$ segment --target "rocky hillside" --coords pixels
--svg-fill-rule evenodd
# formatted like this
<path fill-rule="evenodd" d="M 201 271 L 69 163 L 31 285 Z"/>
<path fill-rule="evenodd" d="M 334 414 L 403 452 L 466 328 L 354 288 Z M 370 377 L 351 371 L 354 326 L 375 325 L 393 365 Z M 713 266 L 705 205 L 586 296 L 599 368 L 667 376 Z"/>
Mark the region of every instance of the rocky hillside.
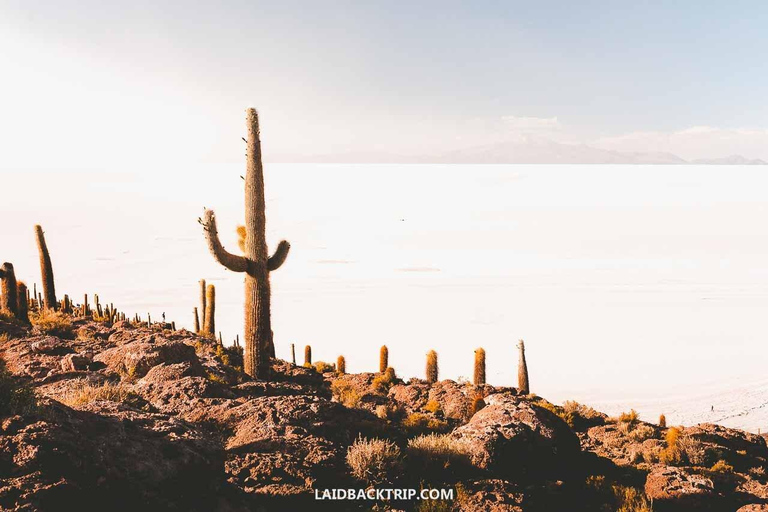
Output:
<path fill-rule="evenodd" d="M 253 381 L 242 373 L 240 351 L 166 324 L 96 322 L 55 314 L 33 319 L 34 328 L 0 319 L 0 355 L 5 362 L 0 370 L 0 510 L 280 510 L 556 511 L 561 510 L 768 510 L 768 448 L 763 437 L 710 424 L 687 428 L 668 428 L 644 422 L 630 413 L 613 419 L 574 402 L 558 407 L 535 395 L 518 396 L 517 390 L 443 380 L 432 384 L 414 378 L 404 383 L 393 372 L 343 375 L 321 362 L 310 368 L 274 360 L 271 381 Z M 453 489 L 454 500 L 318 500 L 315 493 L 328 489 L 363 489 L 368 487 Z"/>

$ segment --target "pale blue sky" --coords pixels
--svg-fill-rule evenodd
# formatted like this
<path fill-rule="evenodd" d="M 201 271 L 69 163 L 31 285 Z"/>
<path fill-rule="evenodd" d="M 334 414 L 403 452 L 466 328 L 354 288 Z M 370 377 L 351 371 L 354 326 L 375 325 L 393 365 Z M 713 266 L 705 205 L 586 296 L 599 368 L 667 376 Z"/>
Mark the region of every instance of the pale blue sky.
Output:
<path fill-rule="evenodd" d="M 214 161 L 241 159 L 242 111 L 248 105 L 261 109 L 268 156 L 290 160 L 292 156 L 354 151 L 437 152 L 530 132 L 562 142 L 582 142 L 610 149 L 677 152 L 688 158 L 741 152 L 750 157 L 768 158 L 768 105 L 766 101 L 768 4 L 761 2 L 515 2 L 509 1 L 441 2 L 282 1 L 192 2 L 16 1 L 0 0 L 0 57 L 3 154 L 0 166 L 47 160 L 38 151 L 43 130 L 57 132 L 51 151 L 59 163 L 72 165 L 102 160 L 117 151 L 136 156 Z M 52 113 L 47 130 L 40 122 Z"/>

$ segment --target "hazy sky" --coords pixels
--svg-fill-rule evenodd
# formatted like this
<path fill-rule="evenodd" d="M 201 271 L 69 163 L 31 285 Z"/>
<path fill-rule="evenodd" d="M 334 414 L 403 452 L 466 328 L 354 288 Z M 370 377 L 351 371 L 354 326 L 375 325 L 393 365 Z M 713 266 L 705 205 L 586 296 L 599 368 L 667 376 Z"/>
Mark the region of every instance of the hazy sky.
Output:
<path fill-rule="evenodd" d="M 131 161 L 241 161 L 244 107 L 260 108 L 266 157 L 283 161 L 307 155 L 352 152 L 422 153 L 445 151 L 532 134 L 562 142 L 586 143 L 607 149 L 674 152 L 685 158 L 724 156 L 733 152 L 768 160 L 767 35 L 768 4 L 764 2 L 670 2 L 358 1 L 245 1 L 213 2 L 0 0 L 0 169 L 21 165 L 69 167 Z"/>

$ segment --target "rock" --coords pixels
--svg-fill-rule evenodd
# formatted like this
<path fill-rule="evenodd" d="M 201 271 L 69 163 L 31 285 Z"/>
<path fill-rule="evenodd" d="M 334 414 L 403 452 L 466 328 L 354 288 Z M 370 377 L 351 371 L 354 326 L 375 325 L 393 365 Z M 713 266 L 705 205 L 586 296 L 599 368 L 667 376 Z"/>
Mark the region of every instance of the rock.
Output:
<path fill-rule="evenodd" d="M 73 372 L 87 370 L 89 365 L 91 362 L 91 358 L 83 355 L 75 354 L 67 354 L 60 361 L 62 371 L 67 372 Z"/>
<path fill-rule="evenodd" d="M 682 468 L 663 466 L 651 471 L 647 476 L 645 486 L 645 494 L 656 503 L 675 507 L 675 510 L 687 509 L 698 510 L 703 507 L 711 505 L 716 495 L 713 480 L 697 474 L 692 474 Z"/>
<path fill-rule="evenodd" d="M 751 504 L 740 507 L 736 512 L 768 512 L 768 504 Z"/>
<path fill-rule="evenodd" d="M 162 363 L 171 364 L 175 363 L 188 362 L 195 366 L 200 364 L 197 356 L 194 347 L 181 341 L 169 340 L 157 335 L 154 334 L 108 349 L 95 356 L 93 360 L 102 362 L 115 372 L 127 374 L 135 378 L 139 378 L 145 375 L 153 367 Z"/>
<path fill-rule="evenodd" d="M 0 462 L 3 468 L 3 478 L 0 482 L 0 509 L 47 510 L 147 509 L 178 510 L 212 510 L 211 498 L 224 483 L 221 474 L 223 453 L 217 444 L 182 422 L 166 416 L 135 411 L 118 404 L 103 401 L 90 404 L 87 411 L 75 411 L 52 401 L 46 401 L 43 406 L 46 412 L 39 418 L 28 417 L 14 434 L 0 434 Z"/>
<path fill-rule="evenodd" d="M 506 394 L 493 394 L 484 399 L 487 405 L 473 416 L 469 423 L 454 430 L 451 436 L 469 443 L 472 456 L 472 463 L 480 468 L 489 470 L 493 474 L 500 477 L 513 477 L 523 473 L 554 474 L 564 472 L 573 464 L 580 451 L 579 440 L 564 421 L 550 411 L 536 406 L 518 397 Z"/>
<path fill-rule="evenodd" d="M 63 350 L 65 354 L 68 350 L 60 339 L 52 336 L 47 336 L 30 344 L 30 348 L 34 353 L 43 354 L 60 354 Z"/>
<path fill-rule="evenodd" d="M 465 483 L 463 495 L 454 500 L 452 510 L 456 512 L 524 512 L 523 504 L 524 496 L 515 485 L 505 481 L 496 479 L 492 479 Z"/>

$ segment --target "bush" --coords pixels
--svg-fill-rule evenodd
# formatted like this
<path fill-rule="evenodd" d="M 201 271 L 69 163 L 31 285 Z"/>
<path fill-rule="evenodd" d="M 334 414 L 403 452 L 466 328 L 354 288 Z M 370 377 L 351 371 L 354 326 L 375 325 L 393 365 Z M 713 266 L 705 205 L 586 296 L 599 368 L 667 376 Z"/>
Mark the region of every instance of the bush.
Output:
<path fill-rule="evenodd" d="M 654 438 L 656 437 L 656 433 L 655 429 L 651 426 L 646 424 L 639 424 L 628 434 L 630 439 L 637 442 L 641 442 L 645 440 Z"/>
<path fill-rule="evenodd" d="M 617 504 L 616 512 L 652 512 L 652 504 L 645 494 L 632 487 L 613 485 L 613 491 Z"/>
<path fill-rule="evenodd" d="M 734 468 L 723 460 L 720 460 L 714 464 L 709 470 L 713 472 L 724 473 L 733 473 Z"/>
<path fill-rule="evenodd" d="M 434 431 L 443 431 L 448 428 L 448 424 L 444 421 L 426 414 L 420 413 L 412 413 L 405 418 L 402 423 L 405 427 L 414 432 L 420 433 Z"/>
<path fill-rule="evenodd" d="M 322 361 L 318 361 L 313 364 L 314 369 L 321 374 L 328 372 L 335 372 L 336 368 L 334 364 L 327 363 Z"/>
<path fill-rule="evenodd" d="M 448 434 L 429 434 L 417 437 L 409 441 L 407 449 L 408 460 L 422 477 L 437 478 L 445 481 L 445 471 L 455 475 L 471 466 L 471 450 L 467 442 L 452 437 Z"/>
<path fill-rule="evenodd" d="M 332 396 L 340 403 L 347 407 L 352 408 L 356 407 L 359 403 L 361 397 L 355 388 L 349 383 L 342 380 L 334 380 L 331 385 Z"/>
<path fill-rule="evenodd" d="M 634 424 L 639 420 L 639 416 L 637 412 L 632 408 L 629 413 L 621 413 L 618 419 L 619 423 L 625 423 Z"/>
<path fill-rule="evenodd" d="M 401 466 L 401 453 L 399 448 L 392 442 L 388 440 L 375 439 L 369 440 L 361 437 L 350 446 L 347 452 L 346 461 L 351 470 L 352 476 L 371 485 L 382 484 L 391 482 L 397 474 Z"/>
<path fill-rule="evenodd" d="M 63 338 L 74 338 L 74 333 L 71 320 L 67 315 L 60 312 L 51 310 L 44 310 L 38 313 L 30 315 L 31 323 L 42 333 Z"/>
<path fill-rule="evenodd" d="M 389 367 L 386 372 L 380 375 L 376 376 L 373 380 L 371 384 L 371 390 L 378 393 L 385 394 L 387 393 L 394 383 L 396 379 L 396 376 L 393 368 Z"/>
<path fill-rule="evenodd" d="M 61 400 L 64 404 L 74 407 L 85 405 L 94 401 L 100 400 L 104 400 L 121 403 L 126 403 L 134 400 L 139 397 L 130 391 L 123 383 L 114 384 L 108 382 L 101 385 L 96 385 L 88 382 L 84 379 L 80 379 L 71 389 L 64 394 Z"/>
<path fill-rule="evenodd" d="M 438 412 L 442 412 L 440 404 L 435 400 L 429 400 L 425 406 L 425 410 L 433 414 L 437 414 Z"/>
<path fill-rule="evenodd" d="M 681 463 L 683 454 L 679 444 L 680 432 L 677 428 L 672 427 L 667 430 L 666 437 L 666 442 L 667 446 L 659 455 L 659 461 L 668 465 L 676 465 Z"/>
<path fill-rule="evenodd" d="M 5 361 L 0 358 L 0 416 L 6 416 L 30 413 L 34 411 L 36 407 L 36 398 L 35 393 L 31 386 L 25 382 L 15 377 L 7 370 Z"/>

